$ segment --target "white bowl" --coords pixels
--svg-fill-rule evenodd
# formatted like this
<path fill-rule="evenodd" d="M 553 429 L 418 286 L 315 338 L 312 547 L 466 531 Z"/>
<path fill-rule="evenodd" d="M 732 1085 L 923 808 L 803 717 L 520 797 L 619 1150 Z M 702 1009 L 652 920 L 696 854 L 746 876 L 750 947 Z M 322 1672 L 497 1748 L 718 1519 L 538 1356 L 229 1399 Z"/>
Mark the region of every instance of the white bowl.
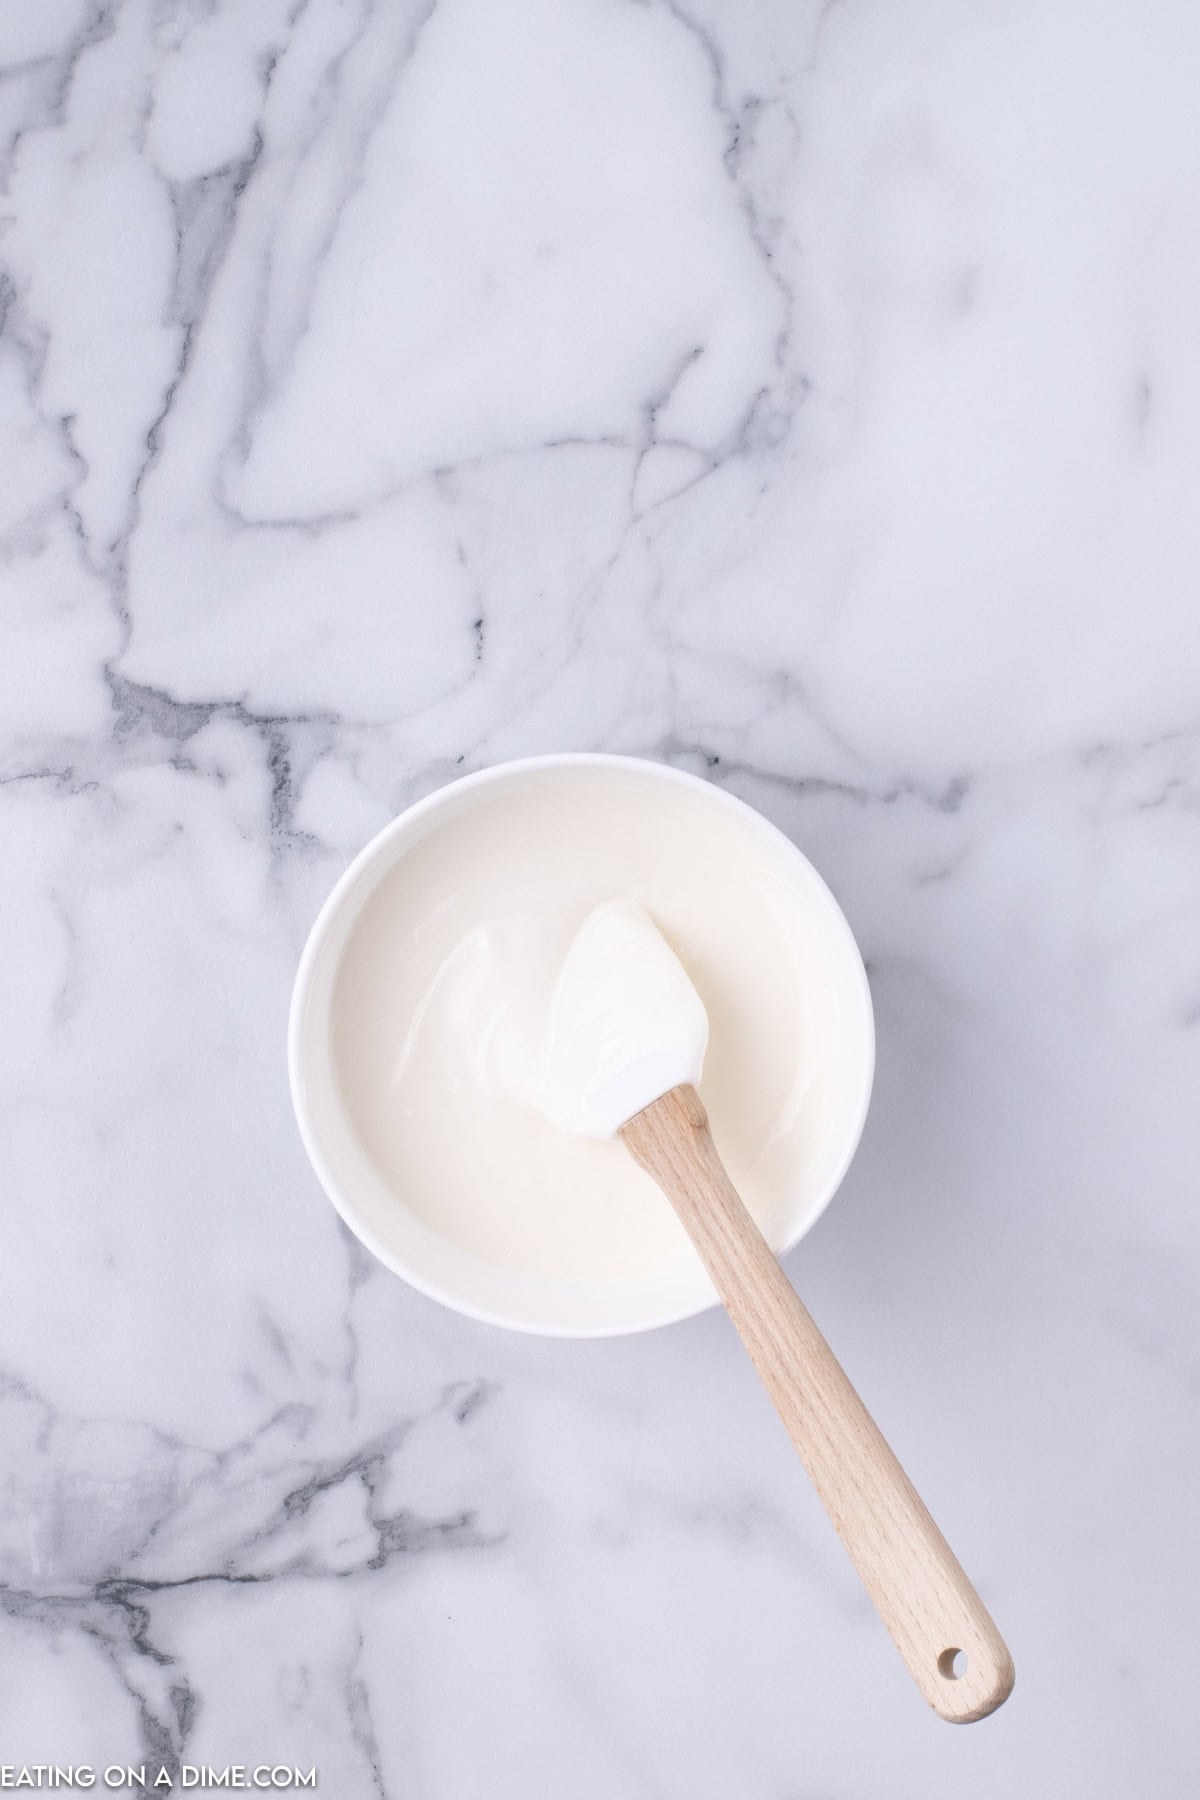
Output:
<path fill-rule="evenodd" d="M 777 828 L 743 802 L 696 776 L 644 759 L 596 754 L 558 754 L 508 762 L 456 780 L 408 808 L 369 843 L 341 877 L 317 917 L 300 960 L 289 1019 L 289 1069 L 293 1104 L 305 1148 L 324 1189 L 347 1225 L 379 1260 L 419 1290 L 470 1317 L 546 1336 L 593 1337 L 637 1332 L 686 1318 L 715 1303 L 711 1286 L 698 1260 L 630 1279 L 583 1280 L 534 1275 L 483 1261 L 430 1228 L 387 1183 L 358 1140 L 340 1090 L 333 1052 L 332 1012 L 339 962 L 355 923 L 376 888 L 433 825 L 491 803 L 499 790 L 543 780 L 547 774 L 594 783 L 599 773 L 619 785 L 650 783 L 700 794 L 716 816 L 733 812 L 755 837 L 757 850 L 818 924 L 836 998 L 841 1068 L 821 1147 L 821 1181 L 787 1223 L 781 1249 L 790 1248 L 807 1232 L 835 1193 L 855 1152 L 866 1117 L 873 1075 L 874 1033 L 870 996 L 861 956 L 838 904 L 808 860 Z"/>

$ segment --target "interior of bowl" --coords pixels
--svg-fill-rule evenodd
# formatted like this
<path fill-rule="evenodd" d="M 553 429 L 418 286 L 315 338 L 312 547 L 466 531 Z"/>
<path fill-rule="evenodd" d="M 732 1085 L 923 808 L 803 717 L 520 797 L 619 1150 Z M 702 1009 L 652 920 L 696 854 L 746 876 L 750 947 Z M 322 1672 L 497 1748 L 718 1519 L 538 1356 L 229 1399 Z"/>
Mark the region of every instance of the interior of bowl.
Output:
<path fill-rule="evenodd" d="M 541 1275 L 473 1254 L 422 1218 L 368 1153 L 342 1092 L 334 1046 L 339 970 L 349 941 L 368 902 L 425 838 L 453 819 L 469 829 L 475 816 L 538 783 L 575 784 L 580 797 L 600 785 L 618 795 L 666 794 L 676 803 L 704 809 L 726 831 L 732 817 L 766 867 L 780 904 L 803 908 L 807 928 L 819 934 L 821 961 L 831 988 L 822 1061 L 829 1098 L 805 1176 L 771 1233 L 779 1249 L 802 1237 L 837 1188 L 856 1147 L 865 1116 L 874 1066 L 871 1005 L 861 959 L 840 909 L 804 856 L 762 817 L 715 786 L 661 765 L 619 757 L 565 756 L 509 764 L 457 781 L 409 809 L 368 845 L 339 882 L 316 921 L 302 959 L 293 1002 L 289 1046 L 293 1098 L 305 1145 L 324 1187 L 346 1223 L 381 1261 L 416 1287 L 464 1313 L 498 1324 L 546 1334 L 592 1336 L 637 1331 L 683 1318 L 713 1303 L 712 1289 L 694 1257 L 621 1276 Z"/>

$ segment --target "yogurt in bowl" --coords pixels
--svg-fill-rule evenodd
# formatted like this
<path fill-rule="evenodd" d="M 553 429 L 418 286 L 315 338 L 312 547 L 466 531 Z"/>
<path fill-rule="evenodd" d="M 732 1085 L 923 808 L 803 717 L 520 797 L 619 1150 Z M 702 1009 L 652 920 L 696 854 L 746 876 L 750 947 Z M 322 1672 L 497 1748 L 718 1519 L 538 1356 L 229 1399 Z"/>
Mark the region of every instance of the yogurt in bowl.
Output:
<path fill-rule="evenodd" d="M 405 811 L 359 854 L 322 908 L 301 958 L 288 1030 L 291 1090 L 303 1140 L 319 1178 L 346 1223 L 379 1259 L 422 1291 L 473 1317 L 527 1331 L 570 1336 L 614 1335 L 666 1324 L 716 1303 L 709 1281 L 666 1200 L 619 1143 L 568 1135 L 540 1107 L 546 1022 L 565 955 L 584 918 L 609 899 L 635 900 L 668 940 L 703 1001 L 711 1027 L 701 1091 L 725 1165 L 774 1248 L 788 1249 L 807 1231 L 836 1191 L 859 1141 L 873 1073 L 873 1017 L 863 963 L 839 906 L 806 858 L 762 815 L 708 782 L 661 764 L 620 756 L 567 754 L 507 763 L 455 781 Z"/>

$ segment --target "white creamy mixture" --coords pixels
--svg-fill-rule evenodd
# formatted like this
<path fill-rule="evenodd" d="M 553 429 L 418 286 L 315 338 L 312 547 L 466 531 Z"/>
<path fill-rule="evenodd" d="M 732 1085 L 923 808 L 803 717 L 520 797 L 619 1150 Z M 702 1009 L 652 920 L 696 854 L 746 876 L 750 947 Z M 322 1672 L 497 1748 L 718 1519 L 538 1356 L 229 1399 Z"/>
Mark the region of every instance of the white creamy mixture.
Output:
<path fill-rule="evenodd" d="M 776 1242 L 803 1212 L 820 1175 L 834 1061 L 839 1032 L 820 924 L 747 820 L 717 813 L 689 792 L 549 779 L 442 818 L 382 880 L 353 928 L 338 971 L 333 1006 L 335 1064 L 345 1103 L 364 1148 L 397 1198 L 441 1234 L 483 1259 L 532 1274 L 616 1279 L 693 1255 L 669 1205 L 619 1142 L 570 1135 L 562 1091 L 545 1085 L 547 1030 L 563 1013 L 564 962 L 584 920 L 605 901 L 629 898 L 644 908 L 678 957 L 708 1016 L 709 1036 L 701 1089 L 721 1153 L 753 1212 Z"/>

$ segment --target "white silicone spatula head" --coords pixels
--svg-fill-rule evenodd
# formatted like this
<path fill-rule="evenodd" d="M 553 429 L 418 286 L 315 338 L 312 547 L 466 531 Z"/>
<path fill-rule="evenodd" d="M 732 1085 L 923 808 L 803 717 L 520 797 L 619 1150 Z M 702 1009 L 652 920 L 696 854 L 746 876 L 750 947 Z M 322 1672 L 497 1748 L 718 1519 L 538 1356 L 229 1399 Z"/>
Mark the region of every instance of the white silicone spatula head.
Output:
<path fill-rule="evenodd" d="M 588 915 L 572 944 L 560 974 L 549 1022 L 542 1103 L 545 1113 L 565 1131 L 594 1138 L 613 1138 L 626 1121 L 676 1086 L 699 1082 L 709 1030 L 703 1004 L 677 957 L 646 912 L 634 902 L 621 899 L 603 903 Z"/>

